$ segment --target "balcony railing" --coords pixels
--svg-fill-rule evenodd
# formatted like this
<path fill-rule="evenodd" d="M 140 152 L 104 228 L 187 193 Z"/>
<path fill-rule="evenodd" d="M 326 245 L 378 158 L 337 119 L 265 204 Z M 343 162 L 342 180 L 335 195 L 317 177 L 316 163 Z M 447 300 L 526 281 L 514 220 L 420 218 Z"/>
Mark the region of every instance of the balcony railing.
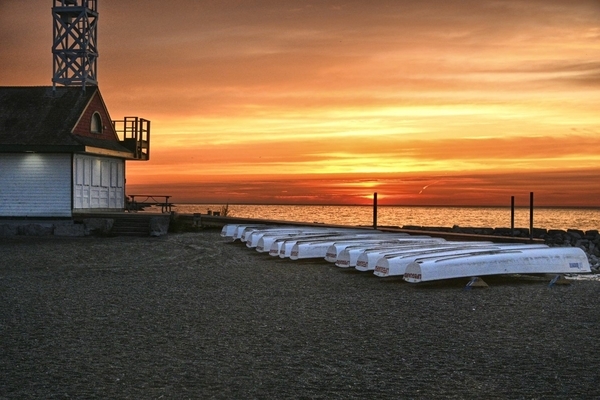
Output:
<path fill-rule="evenodd" d="M 131 151 L 133 152 L 135 160 L 149 160 L 150 154 L 150 121 L 139 117 L 124 117 L 124 119 L 112 121 L 115 130 L 122 144 Z"/>

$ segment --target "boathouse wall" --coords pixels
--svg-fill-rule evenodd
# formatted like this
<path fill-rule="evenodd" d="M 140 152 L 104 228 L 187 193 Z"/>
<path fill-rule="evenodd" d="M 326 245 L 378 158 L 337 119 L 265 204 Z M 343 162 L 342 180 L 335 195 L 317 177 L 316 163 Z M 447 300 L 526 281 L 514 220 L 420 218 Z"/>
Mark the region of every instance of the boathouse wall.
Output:
<path fill-rule="evenodd" d="M 0 157 L 0 216 L 21 217 L 71 217 L 71 154 L 25 153 L 2 153 Z"/>
<path fill-rule="evenodd" d="M 124 210 L 125 184 L 125 160 L 116 158 L 64 153 L 10 153 L 0 155 L 0 217 L 71 217 L 73 212 L 106 211 L 120 211 Z"/>

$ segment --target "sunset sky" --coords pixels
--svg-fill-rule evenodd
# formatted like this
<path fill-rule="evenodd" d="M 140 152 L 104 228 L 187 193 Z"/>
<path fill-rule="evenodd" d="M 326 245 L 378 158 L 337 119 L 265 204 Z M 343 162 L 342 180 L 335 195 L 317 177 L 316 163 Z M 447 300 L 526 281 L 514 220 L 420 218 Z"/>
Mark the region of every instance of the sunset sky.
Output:
<path fill-rule="evenodd" d="M 309 1 L 225 0 L 99 0 L 98 73 L 99 87 L 113 119 L 136 115 L 152 121 L 151 161 L 127 163 L 127 192 L 171 194 L 174 202 L 370 204 L 373 191 L 378 193 L 379 204 L 418 205 L 509 205 L 513 195 L 518 205 L 528 206 L 530 192 L 534 192 L 536 205 L 600 207 L 600 1 L 578 0 L 370 0 Z M 52 85 L 52 0 L 0 0 L 0 86 Z"/>

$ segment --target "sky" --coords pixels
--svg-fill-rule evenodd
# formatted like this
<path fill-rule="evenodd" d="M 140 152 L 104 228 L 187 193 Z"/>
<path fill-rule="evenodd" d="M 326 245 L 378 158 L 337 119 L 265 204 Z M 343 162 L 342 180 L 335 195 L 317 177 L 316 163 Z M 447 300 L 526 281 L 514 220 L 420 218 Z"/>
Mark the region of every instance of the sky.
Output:
<path fill-rule="evenodd" d="M 600 0 L 373 0 L 369 1 L 193 0 L 98 0 L 98 79 L 101 92 L 113 120 L 133 115 L 152 120 L 150 162 L 127 162 L 127 193 L 172 194 L 174 202 L 289 204 L 370 204 L 376 191 L 379 205 L 509 205 L 513 195 L 517 206 L 528 206 L 531 191 L 538 206 L 600 206 Z M 0 0 L 0 86 L 52 85 L 52 0 Z"/>

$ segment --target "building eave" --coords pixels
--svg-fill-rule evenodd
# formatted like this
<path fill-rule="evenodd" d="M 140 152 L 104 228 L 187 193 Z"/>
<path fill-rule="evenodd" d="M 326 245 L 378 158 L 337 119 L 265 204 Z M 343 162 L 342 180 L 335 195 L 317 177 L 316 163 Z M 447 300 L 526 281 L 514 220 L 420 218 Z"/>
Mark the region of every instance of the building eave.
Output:
<path fill-rule="evenodd" d="M 85 151 L 85 146 L 81 145 L 22 145 L 16 144 L 14 145 L 0 145 L 0 153 L 32 153 L 30 152 L 39 153 L 72 153 Z"/>
<path fill-rule="evenodd" d="M 96 147 L 89 146 L 85 146 L 85 153 L 90 154 L 105 156 L 115 157 L 120 158 L 132 160 L 135 159 L 133 152 L 127 152 L 107 149 Z"/>
<path fill-rule="evenodd" d="M 78 145 L 55 145 L 51 146 L 45 145 L 0 145 L 0 154 L 3 153 L 79 153 L 120 158 L 128 160 L 135 160 L 134 154 L 132 152 L 107 149 L 92 146 Z"/>

